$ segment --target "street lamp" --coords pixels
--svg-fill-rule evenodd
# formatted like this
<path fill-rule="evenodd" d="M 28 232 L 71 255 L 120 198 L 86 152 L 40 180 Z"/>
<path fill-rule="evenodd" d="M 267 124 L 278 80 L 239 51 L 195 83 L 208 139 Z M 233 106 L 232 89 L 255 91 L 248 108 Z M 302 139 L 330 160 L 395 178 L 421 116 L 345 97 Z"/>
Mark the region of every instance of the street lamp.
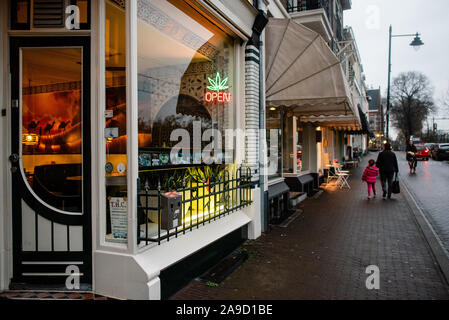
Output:
<path fill-rule="evenodd" d="M 392 27 L 390 24 L 389 31 L 389 46 L 388 77 L 387 100 L 386 123 L 386 135 L 387 141 L 389 138 L 389 122 L 390 100 L 390 91 L 391 69 L 391 46 L 392 38 L 395 37 L 415 37 L 413 41 L 409 44 L 414 48 L 415 52 L 419 50 L 420 46 L 424 45 L 424 44 L 421 39 L 419 33 L 414 34 L 392 35 Z"/>

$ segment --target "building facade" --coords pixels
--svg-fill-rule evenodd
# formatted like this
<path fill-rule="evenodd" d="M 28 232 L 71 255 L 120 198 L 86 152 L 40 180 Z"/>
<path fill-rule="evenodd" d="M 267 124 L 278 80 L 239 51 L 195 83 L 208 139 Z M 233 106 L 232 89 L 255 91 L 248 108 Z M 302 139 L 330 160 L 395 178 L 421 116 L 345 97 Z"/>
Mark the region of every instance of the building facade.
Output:
<path fill-rule="evenodd" d="M 4 108 L 0 122 L 2 137 L 0 182 L 0 289 L 40 286 L 67 287 L 67 279 L 77 277 L 81 288 L 114 297 L 132 299 L 164 299 L 185 283 L 185 279 L 197 276 L 228 254 L 245 239 L 255 239 L 272 224 L 285 218 L 292 205 L 317 191 L 333 160 L 342 163 L 357 151 L 366 152 L 367 138 L 363 119 L 368 109 L 362 64 L 352 29 L 343 29 L 343 11 L 351 8 L 350 0 L 261 0 L 257 1 L 181 0 L 54 0 L 51 4 L 38 0 L 11 0 L 1 2 L 0 100 Z"/>
<path fill-rule="evenodd" d="M 142 299 L 166 298 L 183 274 L 201 272 L 205 255 L 218 261 L 243 240 L 258 237 L 261 232 L 261 194 L 257 159 L 259 151 L 259 67 L 261 56 L 258 41 L 266 19 L 257 9 L 254 1 L 78 0 L 62 0 L 49 3 L 37 0 L 1 1 L 1 72 L 0 98 L 4 107 L 0 124 L 2 132 L 0 234 L 0 289 L 50 285 L 64 287 L 69 276 L 78 277 L 81 288 L 119 298 Z"/>
<path fill-rule="evenodd" d="M 367 95 L 371 98 L 369 102 L 369 116 L 368 116 L 370 128 L 372 128 L 372 136 L 369 143 L 371 149 L 380 149 L 382 146 L 385 139 L 385 105 L 381 96 L 381 88 L 377 89 L 373 89 L 367 90 Z"/>
<path fill-rule="evenodd" d="M 267 138 L 269 167 L 278 169 L 268 173 L 269 199 L 268 219 L 275 220 L 279 217 L 288 214 L 288 201 L 284 198 L 291 196 L 294 204 L 301 200 L 317 191 L 331 164 L 335 161 L 341 163 L 354 157 L 354 151 L 362 153 L 366 152 L 367 138 L 367 123 L 360 118 L 366 117 L 367 104 L 363 70 L 352 29 L 343 29 L 343 11 L 351 9 L 351 1 L 329 0 L 290 0 L 281 2 L 289 16 L 272 14 L 266 30 L 266 102 Z M 271 154 L 282 155 L 277 157 Z"/>

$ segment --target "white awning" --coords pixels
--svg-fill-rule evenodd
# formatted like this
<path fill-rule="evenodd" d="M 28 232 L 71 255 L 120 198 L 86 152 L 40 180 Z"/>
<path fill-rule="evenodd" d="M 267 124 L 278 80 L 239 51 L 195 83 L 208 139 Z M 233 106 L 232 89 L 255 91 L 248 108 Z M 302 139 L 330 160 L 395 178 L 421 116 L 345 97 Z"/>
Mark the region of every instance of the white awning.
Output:
<path fill-rule="evenodd" d="M 289 19 L 280 19 L 270 18 L 266 31 L 266 96 L 267 106 L 284 106 L 296 116 L 346 116 L 345 121 L 352 116 L 353 122 L 360 124 L 360 120 L 357 108 L 353 106 L 349 88 L 339 60 L 319 34 Z"/>
<path fill-rule="evenodd" d="M 299 118 L 301 122 L 306 122 L 315 123 L 321 126 L 328 127 L 335 130 L 348 131 L 358 131 L 362 130 L 362 126 L 356 119 L 356 115 L 352 114 L 350 115 L 336 115 L 338 116 L 327 115 L 313 116 L 315 115 L 307 116 L 300 116 Z"/>

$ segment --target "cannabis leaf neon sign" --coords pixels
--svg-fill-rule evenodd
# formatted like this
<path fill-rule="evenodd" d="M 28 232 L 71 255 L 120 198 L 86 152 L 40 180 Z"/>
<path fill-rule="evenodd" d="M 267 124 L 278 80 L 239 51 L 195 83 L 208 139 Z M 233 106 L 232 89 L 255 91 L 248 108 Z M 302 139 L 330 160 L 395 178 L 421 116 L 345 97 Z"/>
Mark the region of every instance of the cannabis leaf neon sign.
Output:
<path fill-rule="evenodd" d="M 230 102 L 231 97 L 231 93 L 221 92 L 224 90 L 229 89 L 229 86 L 227 85 L 228 81 L 228 77 L 225 77 L 223 80 L 218 72 L 216 73 L 215 79 L 208 77 L 209 83 L 210 85 L 206 88 L 212 91 L 205 92 L 204 99 L 207 102 Z"/>
<path fill-rule="evenodd" d="M 226 85 L 228 81 L 228 77 L 226 77 L 223 79 L 221 79 L 221 77 L 219 73 L 217 71 L 217 74 L 215 78 L 215 80 L 209 77 L 208 78 L 210 85 L 211 86 L 207 86 L 208 89 L 213 91 L 217 91 L 217 92 L 228 89 L 230 87 Z"/>

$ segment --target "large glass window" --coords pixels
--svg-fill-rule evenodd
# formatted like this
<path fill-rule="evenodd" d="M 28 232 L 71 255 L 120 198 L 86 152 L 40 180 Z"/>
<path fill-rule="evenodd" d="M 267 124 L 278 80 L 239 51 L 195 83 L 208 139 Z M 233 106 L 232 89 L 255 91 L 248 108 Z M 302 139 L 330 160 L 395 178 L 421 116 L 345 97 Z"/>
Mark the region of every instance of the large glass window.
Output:
<path fill-rule="evenodd" d="M 211 141 L 211 135 L 217 146 L 224 146 L 225 130 L 234 128 L 233 99 L 233 39 L 203 16 L 182 1 L 138 0 L 138 120 L 139 142 L 139 166 L 144 169 L 190 164 L 211 163 L 202 152 Z M 215 163 L 222 162 L 223 154 L 217 149 L 212 154 Z"/>
<path fill-rule="evenodd" d="M 188 226 L 205 220 L 224 210 L 223 186 L 218 183 L 226 175 L 227 179 L 233 175 L 223 173 L 226 168 L 234 166 L 233 138 L 229 141 L 229 129 L 234 129 L 234 39 L 195 8 L 185 1 L 137 0 L 138 73 L 138 96 L 139 190 L 152 195 L 178 190 L 184 186 L 182 213 L 178 210 L 179 219 L 170 220 L 170 224 L 164 223 L 165 213 L 160 217 L 162 221 L 158 222 L 158 198 L 153 196 L 140 199 L 139 208 L 145 207 L 149 210 L 139 209 L 139 223 L 145 232 L 146 238 L 151 238 L 154 230 Z M 236 201 L 237 197 L 232 198 L 226 197 L 227 201 Z M 194 201 L 184 202 L 195 198 L 199 198 Z"/>
<path fill-rule="evenodd" d="M 106 222 L 106 240 L 114 242 L 127 242 L 127 167 L 126 104 L 126 0 L 106 0 L 105 5 L 105 79 L 106 83 L 105 102 L 105 119 L 106 161 L 105 165 L 106 181 L 106 207 L 107 211 Z"/>

